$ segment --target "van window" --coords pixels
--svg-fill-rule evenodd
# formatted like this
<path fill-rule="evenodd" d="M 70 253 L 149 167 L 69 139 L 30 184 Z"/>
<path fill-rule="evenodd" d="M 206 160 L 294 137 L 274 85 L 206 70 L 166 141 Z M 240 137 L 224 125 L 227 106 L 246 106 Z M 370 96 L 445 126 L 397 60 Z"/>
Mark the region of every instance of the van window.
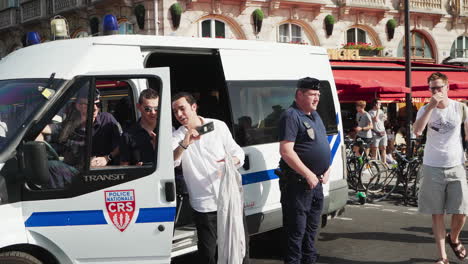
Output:
<path fill-rule="evenodd" d="M 107 78 L 86 78 L 86 81 L 77 81 L 69 90 L 75 91 L 69 97 L 65 98 L 48 113 L 40 133 L 35 140 L 47 142 L 49 153 L 48 159 L 50 182 L 44 186 L 34 186 L 42 191 L 51 190 L 63 190 L 72 189 L 77 190 L 76 194 L 104 188 L 150 175 L 156 168 L 158 133 L 160 80 L 155 78 L 146 78 L 146 87 L 153 88 L 154 93 L 150 103 L 145 98 L 137 111 L 137 104 L 138 98 L 134 97 L 134 80 Z M 144 112 L 151 119 L 145 116 L 145 120 L 156 120 L 156 126 L 151 137 L 140 125 L 136 112 Z M 70 193 L 55 192 L 54 196 L 59 197 L 70 195 Z M 34 195 L 25 199 L 37 199 L 41 194 Z M 123 135 L 127 135 L 125 142 Z M 125 157 L 127 162 L 123 163 Z M 145 104 L 154 104 L 150 106 Z"/>
<path fill-rule="evenodd" d="M 294 100 L 296 85 L 297 81 L 228 81 L 229 94 L 231 101 L 234 126 L 234 133 L 236 140 L 241 146 L 245 146 L 270 143 L 278 141 L 278 121 L 283 111 L 290 107 Z M 330 85 L 328 81 L 321 81 L 322 86 L 319 106 L 317 110 L 321 117 L 327 130 L 327 134 L 333 134 L 337 133 L 337 128 L 336 113 Z"/>

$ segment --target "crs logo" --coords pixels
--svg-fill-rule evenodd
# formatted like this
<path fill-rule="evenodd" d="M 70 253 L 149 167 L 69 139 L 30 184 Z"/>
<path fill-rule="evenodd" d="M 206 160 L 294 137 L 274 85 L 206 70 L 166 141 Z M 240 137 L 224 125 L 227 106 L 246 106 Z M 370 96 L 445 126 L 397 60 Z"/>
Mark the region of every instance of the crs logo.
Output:
<path fill-rule="evenodd" d="M 133 217 L 135 210 L 135 194 L 134 190 L 118 190 L 114 191 L 105 191 L 105 202 L 108 215 L 115 227 L 123 233 L 130 223 Z"/>

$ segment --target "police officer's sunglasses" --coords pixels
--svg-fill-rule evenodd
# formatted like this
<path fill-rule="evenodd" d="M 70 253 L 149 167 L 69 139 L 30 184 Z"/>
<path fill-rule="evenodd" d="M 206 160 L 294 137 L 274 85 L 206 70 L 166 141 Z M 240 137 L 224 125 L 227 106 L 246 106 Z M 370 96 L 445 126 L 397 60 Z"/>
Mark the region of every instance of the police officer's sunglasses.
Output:
<path fill-rule="evenodd" d="M 159 108 L 158 106 L 154 107 L 146 106 L 144 106 L 144 111 L 148 113 L 152 111 L 157 112 L 158 112 Z"/>

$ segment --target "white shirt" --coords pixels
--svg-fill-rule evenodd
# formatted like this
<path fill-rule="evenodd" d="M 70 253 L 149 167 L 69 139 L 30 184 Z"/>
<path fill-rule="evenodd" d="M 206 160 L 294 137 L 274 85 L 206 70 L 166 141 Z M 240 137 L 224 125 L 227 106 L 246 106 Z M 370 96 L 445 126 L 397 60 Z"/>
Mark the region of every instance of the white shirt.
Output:
<path fill-rule="evenodd" d="M 220 120 L 205 118 L 201 118 L 204 123 L 214 122 L 214 130 L 206 134 L 202 135 L 200 139 L 195 141 L 191 144 L 183 152 L 180 159 L 175 161 L 175 166 L 182 164 L 183 173 L 189 194 L 190 202 L 193 209 L 203 213 L 217 211 L 217 201 L 220 183 L 220 178 L 223 173 L 224 167 L 224 162 L 217 162 L 224 159 L 227 150 L 233 157 L 237 157 L 240 161 L 239 167 L 243 165 L 244 161 L 245 155 L 242 149 L 234 140 L 226 124 Z M 174 151 L 179 145 L 179 142 L 184 139 L 187 130 L 183 125 L 173 133 L 173 147 Z"/>
<path fill-rule="evenodd" d="M 383 110 L 379 109 L 379 116 L 377 117 L 377 121 L 373 121 L 376 116 L 377 111 L 375 110 L 371 110 L 368 112 L 371 117 L 372 117 L 373 126 L 373 130 L 377 132 L 385 132 L 385 130 L 384 121 L 386 120 L 386 116 Z"/>
<path fill-rule="evenodd" d="M 447 107 L 443 109 L 434 108 L 427 125 L 427 138 L 424 151 L 423 164 L 434 167 L 439 167 L 448 168 L 457 166 L 464 163 L 464 153 L 462 145 L 461 132 L 461 121 L 462 115 L 460 103 L 450 99 Z M 417 119 L 419 119 L 427 108 L 425 104 L 417 113 Z"/>

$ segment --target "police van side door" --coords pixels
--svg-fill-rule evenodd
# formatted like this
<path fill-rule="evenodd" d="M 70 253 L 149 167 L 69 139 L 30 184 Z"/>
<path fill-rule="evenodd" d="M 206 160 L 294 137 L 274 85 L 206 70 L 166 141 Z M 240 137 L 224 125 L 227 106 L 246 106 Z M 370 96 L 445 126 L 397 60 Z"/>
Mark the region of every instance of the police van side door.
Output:
<path fill-rule="evenodd" d="M 95 168 L 85 165 L 73 178 L 70 184 L 65 186 L 39 186 L 26 182 L 23 198 L 24 202 L 23 211 L 24 219 L 30 242 L 52 251 L 57 256 L 62 256 L 61 263 L 79 262 L 94 263 L 170 263 L 170 258 L 175 212 L 175 193 L 172 146 L 162 142 L 170 142 L 172 137 L 171 120 L 169 72 L 168 68 L 155 68 L 130 71 L 90 73 L 75 79 L 76 83 L 85 81 L 89 83 L 89 88 L 76 88 L 68 100 L 71 102 L 76 101 L 74 106 L 83 102 L 79 100 L 80 91 L 88 89 L 88 112 L 92 110 L 97 95 L 93 95 L 97 80 L 129 80 L 135 90 L 134 94 L 129 94 L 134 98 L 138 98 L 139 90 L 147 88 L 151 82 L 159 84 L 159 103 L 156 152 L 156 160 L 149 165 L 137 166 L 121 166 L 117 165 Z M 92 139 L 91 133 L 86 132 L 86 161 L 90 162 Z M 92 114 L 88 114 L 86 131 L 92 131 Z"/>

